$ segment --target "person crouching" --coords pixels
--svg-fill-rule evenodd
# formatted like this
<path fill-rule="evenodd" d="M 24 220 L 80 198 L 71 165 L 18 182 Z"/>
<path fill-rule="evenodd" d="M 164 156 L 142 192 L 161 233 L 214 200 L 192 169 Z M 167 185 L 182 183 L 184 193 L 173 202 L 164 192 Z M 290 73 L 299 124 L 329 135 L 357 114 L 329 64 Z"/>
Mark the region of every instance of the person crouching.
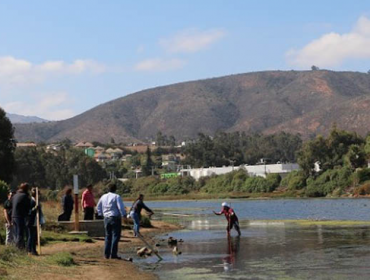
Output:
<path fill-rule="evenodd" d="M 224 202 L 222 204 L 222 208 L 220 212 L 216 212 L 214 211 L 212 212 L 216 215 L 220 215 L 224 214 L 226 218 L 228 223 L 227 228 L 227 234 L 230 235 L 230 232 L 233 227 L 234 227 L 236 231 L 237 231 L 239 236 L 241 235 L 238 219 L 234 211 L 230 206 L 228 203 Z"/>

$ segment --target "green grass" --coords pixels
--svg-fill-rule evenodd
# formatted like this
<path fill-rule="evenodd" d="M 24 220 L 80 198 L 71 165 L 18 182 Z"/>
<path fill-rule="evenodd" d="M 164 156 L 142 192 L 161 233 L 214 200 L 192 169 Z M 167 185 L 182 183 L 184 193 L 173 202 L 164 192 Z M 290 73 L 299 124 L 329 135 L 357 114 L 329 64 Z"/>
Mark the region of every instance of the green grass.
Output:
<path fill-rule="evenodd" d="M 46 260 L 49 264 L 53 264 L 66 267 L 77 265 L 76 264 L 74 260 L 73 257 L 70 253 L 66 252 L 61 252 L 47 257 Z"/>
<path fill-rule="evenodd" d="M 44 245 L 49 243 L 62 242 L 79 242 L 94 243 L 93 239 L 89 237 L 90 236 L 84 234 L 80 235 L 73 235 L 66 233 L 60 233 L 49 231 L 42 231 L 41 240 L 41 244 Z"/>

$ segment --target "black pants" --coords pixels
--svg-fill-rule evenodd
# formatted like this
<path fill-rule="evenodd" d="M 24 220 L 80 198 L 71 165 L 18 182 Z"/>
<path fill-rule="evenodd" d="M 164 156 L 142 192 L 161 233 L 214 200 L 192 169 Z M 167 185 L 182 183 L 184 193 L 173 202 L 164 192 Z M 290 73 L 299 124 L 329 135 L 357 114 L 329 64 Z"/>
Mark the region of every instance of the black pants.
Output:
<path fill-rule="evenodd" d="M 26 229 L 25 218 L 21 217 L 13 217 L 12 220 L 13 220 L 14 230 L 15 243 L 16 247 L 20 249 L 24 249 L 25 247 L 25 239 Z"/>
<path fill-rule="evenodd" d="M 94 207 L 88 207 L 84 208 L 84 220 L 93 220 L 94 218 Z"/>
<path fill-rule="evenodd" d="M 27 228 L 28 230 L 27 250 L 30 253 L 36 253 L 37 235 L 37 228 L 34 226 L 29 225 Z"/>

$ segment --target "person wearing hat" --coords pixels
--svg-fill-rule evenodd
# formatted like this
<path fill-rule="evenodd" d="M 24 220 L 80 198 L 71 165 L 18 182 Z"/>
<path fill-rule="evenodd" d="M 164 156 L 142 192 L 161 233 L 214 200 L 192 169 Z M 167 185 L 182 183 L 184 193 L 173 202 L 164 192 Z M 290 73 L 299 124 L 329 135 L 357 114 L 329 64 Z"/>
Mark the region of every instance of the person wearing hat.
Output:
<path fill-rule="evenodd" d="M 230 235 L 230 230 L 234 227 L 240 237 L 241 233 L 239 225 L 238 218 L 235 213 L 234 211 L 227 202 L 223 202 L 222 204 L 222 208 L 220 212 L 216 212 L 214 211 L 212 212 L 216 215 L 220 215 L 224 214 L 228 222 L 227 229 L 227 234 Z"/>

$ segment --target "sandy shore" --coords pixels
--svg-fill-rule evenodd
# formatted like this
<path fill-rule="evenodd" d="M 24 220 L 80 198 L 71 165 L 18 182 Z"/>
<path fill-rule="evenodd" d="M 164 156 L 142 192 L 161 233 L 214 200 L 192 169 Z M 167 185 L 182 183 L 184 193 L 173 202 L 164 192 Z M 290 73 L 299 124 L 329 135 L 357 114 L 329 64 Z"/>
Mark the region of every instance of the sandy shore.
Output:
<path fill-rule="evenodd" d="M 140 271 L 138 267 L 133 263 L 121 260 L 107 260 L 103 258 L 103 254 L 104 242 L 102 238 L 93 243 L 82 243 L 70 242 L 58 243 L 46 246 L 42 248 L 42 256 L 33 257 L 36 266 L 28 267 L 20 267 L 9 270 L 8 279 L 36 279 L 59 280 L 76 279 L 97 280 L 102 279 L 106 280 L 131 279 L 150 280 L 158 278 L 152 273 Z M 72 267 L 51 266 L 46 269 L 40 268 L 37 264 L 39 258 L 45 258 L 59 252 L 71 252 L 77 265 Z M 145 245 L 137 238 L 133 238 L 133 234 L 131 230 L 123 230 L 123 236 L 120 241 L 119 246 L 119 253 L 124 257 L 130 257 L 134 256 L 137 247 Z M 153 228 L 144 228 L 140 231 L 146 239 L 150 241 L 152 237 L 159 234 L 176 230 L 180 228 L 179 226 L 158 221 L 152 221 Z"/>

